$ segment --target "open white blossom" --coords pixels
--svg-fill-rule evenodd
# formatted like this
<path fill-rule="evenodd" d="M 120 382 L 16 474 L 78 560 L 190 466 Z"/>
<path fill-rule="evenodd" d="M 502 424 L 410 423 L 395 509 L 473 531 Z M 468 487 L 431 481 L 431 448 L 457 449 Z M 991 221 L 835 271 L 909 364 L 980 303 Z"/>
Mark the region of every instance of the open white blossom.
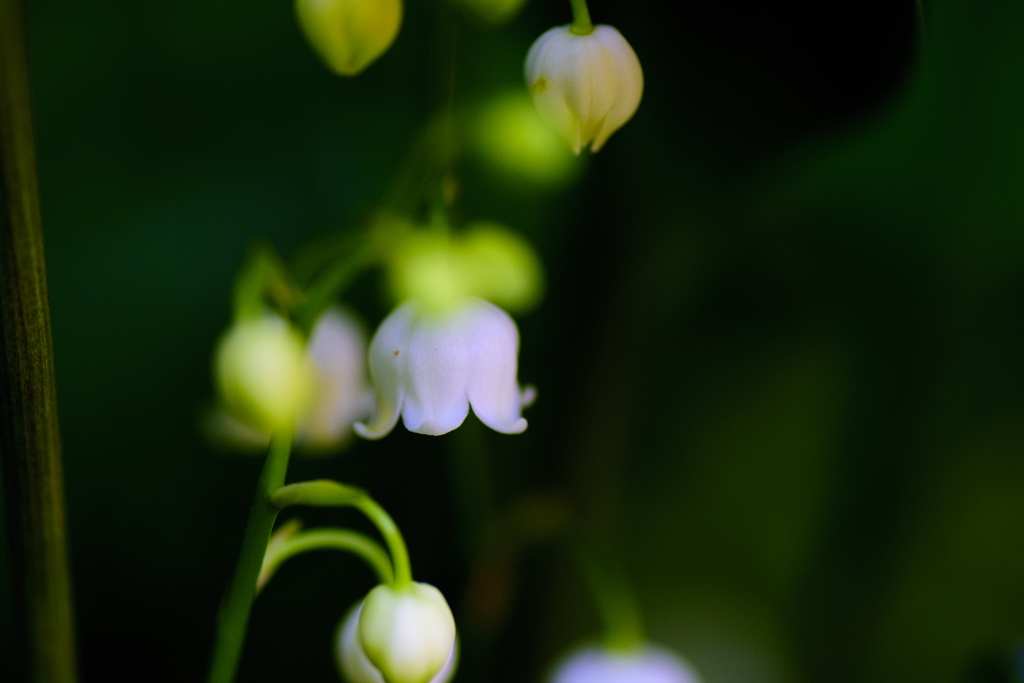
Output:
<path fill-rule="evenodd" d="M 364 603 L 361 601 L 347 613 L 341 626 L 336 635 L 335 654 L 339 672 L 348 683 L 386 683 L 382 674 L 367 657 L 362 645 L 359 632 L 359 622 Z M 446 683 L 453 677 L 457 663 L 457 641 L 452 645 L 445 663 L 439 672 L 431 679 L 429 683 Z"/>
<path fill-rule="evenodd" d="M 421 434 L 440 435 L 457 428 L 467 417 L 470 406 L 484 424 L 501 433 L 521 433 L 528 425 L 520 410 L 533 400 L 533 389 L 522 390 L 517 381 L 519 338 L 515 324 L 508 314 L 493 304 L 475 297 L 469 297 L 446 313 L 433 313 L 415 301 L 409 301 L 399 307 L 382 322 L 371 343 L 369 355 L 370 373 L 376 390 L 377 402 L 374 415 L 369 424 L 356 423 L 356 433 L 367 438 L 381 438 L 392 430 L 401 416 L 407 429 Z"/>
<path fill-rule="evenodd" d="M 525 79 L 540 115 L 569 145 L 576 155 L 589 144 L 592 152 L 598 151 L 612 133 L 628 121 L 637 109 L 643 92 L 643 74 L 638 58 L 629 44 L 615 28 L 600 24 L 588 35 L 578 35 L 568 25 L 550 29 L 538 38 L 528 52 L 525 64 Z"/>
<path fill-rule="evenodd" d="M 701 683 L 701 679 L 691 666 L 676 654 L 664 648 L 648 644 L 634 651 L 620 652 L 594 645 L 581 648 L 572 653 L 558 664 L 550 678 L 550 683 Z"/>

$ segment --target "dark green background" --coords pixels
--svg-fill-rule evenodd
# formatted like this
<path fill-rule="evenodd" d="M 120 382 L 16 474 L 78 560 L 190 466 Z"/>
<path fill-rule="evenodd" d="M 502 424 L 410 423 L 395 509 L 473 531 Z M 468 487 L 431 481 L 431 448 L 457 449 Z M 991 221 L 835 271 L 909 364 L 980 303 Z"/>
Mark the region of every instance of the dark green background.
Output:
<path fill-rule="evenodd" d="M 531 237 L 550 276 L 545 305 L 522 319 L 521 379 L 541 389 L 526 435 L 505 438 L 474 423 L 440 439 L 397 431 L 380 443 L 360 442 L 335 459 L 295 461 L 290 479 L 329 477 L 364 485 L 391 510 L 409 540 L 417 577 L 442 587 L 462 624 L 465 659 L 458 681 L 535 681 L 563 649 L 598 632 L 597 618 L 568 560 L 553 544 L 532 547 L 520 561 L 511 613 L 490 632 L 468 621 L 463 598 L 483 519 L 531 492 L 549 491 L 571 506 L 578 524 L 603 535 L 634 580 L 653 639 L 678 649 L 713 683 L 998 681 L 1024 628 L 1024 4 L 1013 0 L 932 0 L 922 35 L 911 0 L 832 3 L 804 0 L 591 2 L 593 17 L 619 27 L 641 57 L 647 88 L 639 111 L 568 189 L 544 191 L 508 182 L 466 161 L 460 214 L 504 221 Z M 357 227 L 437 103 L 436 2 L 411 0 L 397 44 L 355 80 L 332 77 L 304 44 L 287 0 L 178 0 L 174 2 L 29 0 L 34 94 L 83 681 L 194 681 L 205 673 L 217 603 L 231 573 L 260 460 L 211 451 L 198 434 L 197 413 L 210 396 L 210 349 L 228 320 L 231 279 L 251 238 L 266 237 L 286 255 L 309 238 Z M 345 609 L 370 587 L 370 572 L 348 557 L 318 554 L 290 562 L 256 603 L 240 681 L 336 681 L 329 653 L 330 631 Z M 541 31 L 570 19 L 567 2 L 532 0 L 519 20 L 497 33 L 462 24 L 458 83 L 461 102 L 521 83 L 522 57 Z M 389 311 L 376 277 L 358 281 L 347 298 L 372 327 Z M 0 668 L 10 632 L 8 596 L 0 594 Z M 304 514 L 307 523 L 361 523 L 346 513 Z"/>

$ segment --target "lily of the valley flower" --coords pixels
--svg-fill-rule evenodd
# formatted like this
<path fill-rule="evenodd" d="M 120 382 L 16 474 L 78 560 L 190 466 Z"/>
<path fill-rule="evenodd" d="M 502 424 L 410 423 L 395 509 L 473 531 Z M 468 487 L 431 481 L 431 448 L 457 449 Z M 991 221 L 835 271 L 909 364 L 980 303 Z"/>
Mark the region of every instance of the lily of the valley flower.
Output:
<path fill-rule="evenodd" d="M 586 35 L 575 34 L 570 26 L 556 27 L 542 34 L 529 50 L 525 64 L 526 81 L 540 115 L 569 145 L 576 155 L 589 144 L 592 152 L 598 151 L 612 133 L 628 121 L 636 111 L 643 92 L 643 75 L 639 60 L 629 44 L 616 29 L 606 25 L 599 25 Z"/>
<path fill-rule="evenodd" d="M 413 299 L 402 305 L 382 322 L 371 343 L 369 355 L 370 372 L 376 389 L 377 403 L 374 415 L 369 424 L 356 423 L 357 434 L 367 438 L 381 438 L 392 430 L 401 416 L 407 429 L 421 434 L 440 435 L 457 428 L 467 416 L 470 406 L 482 422 L 496 431 L 512 434 L 524 431 L 528 425 L 520 410 L 533 401 L 533 389 L 522 390 L 517 381 L 519 338 L 515 324 L 505 311 L 482 299 L 469 297 L 447 312 L 435 314 Z"/>
<path fill-rule="evenodd" d="M 395 40 L 401 24 L 403 11 L 402 0 L 296 0 L 296 12 L 299 22 L 311 44 L 329 68 L 340 75 L 351 76 L 360 73 L 383 54 Z"/>
<path fill-rule="evenodd" d="M 243 370 L 240 352 L 224 346 L 218 357 L 218 375 L 224 375 L 232 366 L 235 379 L 221 381 L 221 405 L 207 416 L 205 428 L 211 438 L 232 447 L 264 449 L 269 443 L 272 424 L 256 416 L 236 399 L 230 398 L 239 390 L 230 391 L 231 385 L 259 382 L 262 375 L 277 371 L 281 375 L 264 392 L 273 399 L 284 401 L 291 391 L 302 390 L 302 396 L 290 418 L 294 424 L 296 444 L 307 450 L 323 451 L 340 446 L 351 437 L 353 424 L 369 415 L 374 401 L 366 379 L 366 336 L 361 325 L 341 308 L 332 307 L 318 319 L 304 348 L 301 341 L 281 317 L 269 313 L 256 321 L 242 321 L 228 336 L 240 334 L 238 329 L 273 330 L 268 339 L 249 331 L 266 346 L 273 340 L 286 347 L 287 351 L 268 349 Z M 288 379 L 297 372 L 300 384 L 299 389 L 291 389 L 294 379 Z M 271 403 L 265 397 L 256 403 Z"/>
<path fill-rule="evenodd" d="M 335 649 L 336 662 L 343 679 L 350 683 L 387 683 L 380 671 L 369 659 L 364 651 L 359 632 L 359 625 L 364 603 L 360 600 L 346 615 L 336 636 Z M 453 645 L 441 670 L 431 679 L 429 683 L 446 683 L 453 677 L 457 662 L 457 641 Z"/>
<path fill-rule="evenodd" d="M 701 679 L 689 664 L 667 649 L 648 644 L 639 649 L 623 652 L 610 650 L 599 646 L 590 646 L 579 649 L 567 657 L 557 666 L 549 679 L 550 683 L 700 683 Z"/>
<path fill-rule="evenodd" d="M 413 582 L 403 586 L 379 585 L 370 592 L 351 618 L 359 624 L 347 638 L 342 628 L 342 662 L 351 661 L 352 675 L 364 677 L 355 679 L 351 683 L 369 683 L 371 671 L 375 670 L 386 683 L 443 683 L 454 673 L 457 646 L 455 624 L 450 608 L 440 591 L 429 584 Z"/>

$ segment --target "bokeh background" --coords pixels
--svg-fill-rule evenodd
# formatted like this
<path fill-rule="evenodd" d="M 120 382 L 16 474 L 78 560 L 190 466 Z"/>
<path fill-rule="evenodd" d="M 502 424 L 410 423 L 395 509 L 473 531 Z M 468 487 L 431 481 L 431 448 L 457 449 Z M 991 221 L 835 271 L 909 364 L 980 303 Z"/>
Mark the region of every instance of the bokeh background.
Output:
<path fill-rule="evenodd" d="M 290 479 L 329 477 L 368 487 L 405 529 L 418 578 L 440 585 L 454 606 L 465 648 L 458 681 L 537 681 L 563 650 L 599 633 L 598 617 L 554 529 L 568 523 L 604 540 L 635 584 L 651 637 L 685 655 L 711 683 L 1014 681 L 1013 659 L 1024 630 L 1024 7 L 1010 0 L 932 0 L 919 9 L 912 1 L 591 1 L 593 18 L 619 27 L 640 56 L 647 82 L 641 109 L 571 183 L 553 189 L 517 183 L 466 159 L 460 170 L 463 217 L 497 219 L 525 233 L 540 250 L 549 277 L 544 305 L 521 319 L 521 378 L 541 389 L 524 436 L 498 436 L 474 421 L 440 439 L 397 431 L 380 443 L 358 442 L 335 458 L 294 461 Z M 408 0 L 406 21 L 395 47 L 358 79 L 338 79 L 321 66 L 297 29 L 289 0 L 182 0 L 167 2 L 28 0 L 34 94 L 83 681 L 192 681 L 205 676 L 216 609 L 233 565 L 261 461 L 214 450 L 200 437 L 197 415 L 211 396 L 210 349 L 229 320 L 229 286 L 250 240 L 264 237 L 286 255 L 315 237 L 358 228 L 438 101 L 437 0 Z M 330 633 L 343 612 L 370 587 L 370 573 L 352 557 L 319 553 L 286 565 L 257 602 L 239 681 L 334 681 Z M 461 22 L 457 81 L 460 105 L 521 84 L 522 58 L 540 32 L 570 19 L 567 2 L 531 0 L 518 20 L 498 31 Z M 378 276 L 361 278 L 345 297 L 372 329 L 390 309 Z M 0 653 L 10 646 L 9 595 L 0 590 Z M 307 523 L 362 523 L 345 512 L 302 513 Z M 517 533 L 537 542 L 503 543 Z"/>

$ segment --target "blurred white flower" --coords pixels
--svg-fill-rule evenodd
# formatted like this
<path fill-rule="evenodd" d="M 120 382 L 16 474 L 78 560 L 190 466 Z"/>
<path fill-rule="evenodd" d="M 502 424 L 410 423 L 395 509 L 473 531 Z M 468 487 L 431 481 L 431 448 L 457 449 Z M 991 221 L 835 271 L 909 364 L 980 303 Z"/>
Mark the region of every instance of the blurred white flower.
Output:
<path fill-rule="evenodd" d="M 369 355 L 370 372 L 376 389 L 377 403 L 374 415 L 369 424 L 356 423 L 356 433 L 367 438 L 381 438 L 392 430 L 401 415 L 407 430 L 435 436 L 446 433 L 462 424 L 471 406 L 479 419 L 490 428 L 503 433 L 521 433 L 528 425 L 520 410 L 532 401 L 535 392 L 531 389 L 522 390 L 517 381 L 519 338 L 515 323 L 503 310 L 480 298 L 468 297 L 445 314 L 429 312 L 418 301 L 408 301 L 393 312 L 381 323 L 371 343 Z"/>
<path fill-rule="evenodd" d="M 322 451 L 338 447 L 351 437 L 353 424 L 371 413 L 374 398 L 366 378 L 366 335 L 360 323 L 339 307 L 331 307 L 318 319 L 304 348 L 296 334 L 289 344 L 292 364 L 304 369 L 303 399 L 294 414 L 295 444 L 307 450 Z M 237 401 L 231 402 L 224 397 L 221 404 L 205 417 L 205 430 L 212 439 L 231 447 L 247 449 L 265 449 L 269 443 L 270 435 L 266 420 L 253 419 L 248 411 L 237 409 Z M 267 313 L 261 320 L 263 325 L 278 329 L 290 330 L 287 323 L 277 315 Z M 257 375 L 268 372 L 276 366 L 262 361 L 253 363 Z M 275 386 L 290 387 L 284 379 L 277 379 Z M 276 396 L 282 394 L 279 388 L 274 390 Z"/>
<path fill-rule="evenodd" d="M 689 664 L 667 649 L 648 644 L 634 651 L 621 652 L 594 645 L 581 648 L 570 654 L 557 665 L 549 680 L 550 683 L 700 683 L 701 679 Z"/>
<path fill-rule="evenodd" d="M 606 25 L 597 25 L 588 35 L 578 35 L 568 25 L 550 29 L 537 39 L 529 51 L 525 63 L 525 79 L 540 115 L 569 145 L 576 155 L 589 143 L 592 152 L 598 151 L 612 133 L 628 121 L 636 111 L 643 92 L 643 74 L 638 58 L 629 44 L 616 29 Z"/>
<path fill-rule="evenodd" d="M 313 399 L 308 410 L 301 415 L 297 427 L 296 439 L 299 444 L 306 447 L 323 449 L 336 447 L 351 437 L 354 423 L 366 417 L 372 409 L 373 397 L 367 381 L 366 355 L 367 351 L 366 335 L 361 324 L 339 307 L 333 307 L 324 312 L 313 327 L 307 347 L 307 354 L 316 369 L 317 383 Z"/>
<path fill-rule="evenodd" d="M 380 585 L 373 589 L 359 606 L 348 616 L 340 634 L 341 664 L 343 673 L 351 683 L 444 683 L 454 674 L 457 657 L 457 647 L 455 625 L 449 606 L 440 591 L 429 584 L 412 582 L 402 587 Z"/>

